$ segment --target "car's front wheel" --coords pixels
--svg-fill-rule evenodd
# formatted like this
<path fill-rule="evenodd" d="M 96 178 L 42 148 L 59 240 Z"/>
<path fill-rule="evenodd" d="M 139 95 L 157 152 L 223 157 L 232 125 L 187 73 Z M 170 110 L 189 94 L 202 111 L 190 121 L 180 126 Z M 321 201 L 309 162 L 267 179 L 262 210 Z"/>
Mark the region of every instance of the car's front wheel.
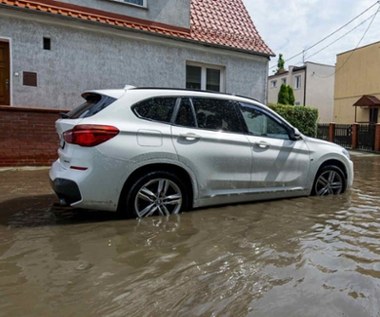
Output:
<path fill-rule="evenodd" d="M 317 196 L 336 195 L 343 193 L 345 190 L 345 185 L 346 181 L 343 172 L 337 167 L 332 165 L 330 166 L 326 166 L 322 168 L 318 173 L 315 179 L 312 193 Z"/>
<path fill-rule="evenodd" d="M 156 172 L 151 172 L 142 176 L 137 180 L 135 181 L 127 195 L 127 209 L 129 214 L 135 217 L 141 218 L 156 215 L 162 215 L 166 216 L 172 214 L 177 214 L 188 206 L 188 199 L 185 193 L 185 187 L 179 178 L 173 173 L 165 171 L 158 171 Z"/>

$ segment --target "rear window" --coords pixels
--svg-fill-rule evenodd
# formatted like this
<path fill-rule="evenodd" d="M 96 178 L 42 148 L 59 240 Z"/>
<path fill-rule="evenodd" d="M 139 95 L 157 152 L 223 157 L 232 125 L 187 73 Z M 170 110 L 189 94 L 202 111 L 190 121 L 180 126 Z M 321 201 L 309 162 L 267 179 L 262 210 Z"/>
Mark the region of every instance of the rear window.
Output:
<path fill-rule="evenodd" d="M 177 99 L 176 97 L 156 97 L 141 102 L 137 104 L 133 107 L 133 111 L 140 117 L 156 121 L 165 122 L 170 123 L 176 103 Z"/>
<path fill-rule="evenodd" d="M 97 94 L 91 93 L 82 95 L 86 100 L 84 103 L 67 113 L 61 115 L 64 118 L 76 119 L 79 118 L 84 118 L 92 116 L 104 109 L 114 102 L 116 99 L 108 96 Z"/>

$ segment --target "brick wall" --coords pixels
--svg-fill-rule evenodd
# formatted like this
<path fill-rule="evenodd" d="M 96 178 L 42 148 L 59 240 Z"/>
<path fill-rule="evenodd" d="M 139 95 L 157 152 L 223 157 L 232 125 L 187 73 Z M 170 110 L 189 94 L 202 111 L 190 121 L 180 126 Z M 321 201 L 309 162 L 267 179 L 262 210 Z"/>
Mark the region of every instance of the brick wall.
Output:
<path fill-rule="evenodd" d="M 0 167 L 29 166 L 39 166 L 50 165 L 57 157 L 57 152 L 59 141 L 58 136 L 55 130 L 55 122 L 59 117 L 60 110 L 36 109 L 0 106 Z"/>

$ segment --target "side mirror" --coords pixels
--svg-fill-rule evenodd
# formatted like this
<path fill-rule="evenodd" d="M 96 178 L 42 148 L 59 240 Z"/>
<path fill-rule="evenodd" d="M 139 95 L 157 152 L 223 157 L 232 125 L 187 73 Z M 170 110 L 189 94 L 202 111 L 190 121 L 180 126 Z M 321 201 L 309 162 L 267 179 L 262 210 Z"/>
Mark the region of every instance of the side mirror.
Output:
<path fill-rule="evenodd" d="M 295 140 L 294 141 L 302 139 L 302 135 L 298 129 L 296 128 L 292 128 L 289 135 L 291 140 Z"/>

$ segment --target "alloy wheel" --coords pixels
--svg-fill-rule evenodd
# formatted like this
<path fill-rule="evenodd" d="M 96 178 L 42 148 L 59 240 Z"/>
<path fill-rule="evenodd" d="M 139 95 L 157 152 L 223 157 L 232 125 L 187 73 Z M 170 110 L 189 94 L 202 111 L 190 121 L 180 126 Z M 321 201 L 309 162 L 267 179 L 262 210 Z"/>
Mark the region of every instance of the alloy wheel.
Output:
<path fill-rule="evenodd" d="M 159 215 L 164 215 L 177 214 L 181 210 L 182 202 L 182 193 L 178 185 L 170 179 L 164 178 L 157 178 L 149 181 L 140 187 L 135 197 L 134 204 L 136 215 L 141 218 L 151 216 L 156 214 Z"/>

